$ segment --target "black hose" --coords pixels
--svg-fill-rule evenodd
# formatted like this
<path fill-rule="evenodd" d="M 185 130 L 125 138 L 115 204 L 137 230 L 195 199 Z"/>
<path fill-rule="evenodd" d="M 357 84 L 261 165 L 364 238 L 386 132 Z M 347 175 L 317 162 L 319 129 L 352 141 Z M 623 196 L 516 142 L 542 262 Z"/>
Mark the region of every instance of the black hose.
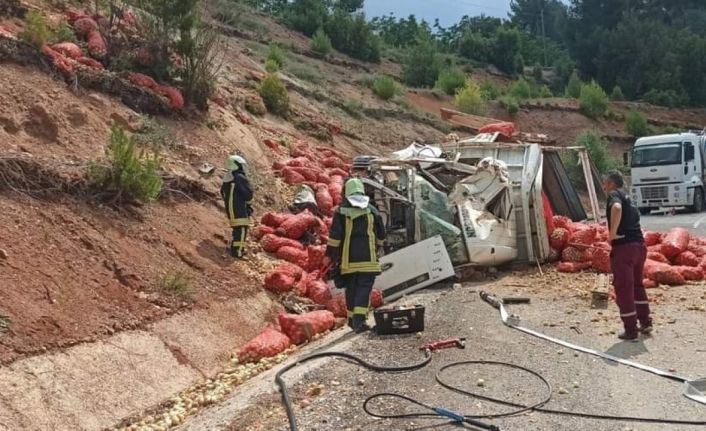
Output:
<path fill-rule="evenodd" d="M 342 352 L 326 352 L 311 354 L 283 367 L 275 376 L 275 382 L 280 389 L 282 396 L 282 401 L 285 407 L 291 431 L 297 431 L 298 429 L 291 401 L 283 375 L 295 367 L 309 361 L 326 357 L 337 357 L 347 359 L 367 369 L 377 372 L 401 372 L 417 370 L 426 366 L 431 362 L 432 356 L 430 350 L 425 350 L 425 358 L 420 362 L 410 365 L 391 367 L 385 367 L 372 364 L 354 355 Z"/>
<path fill-rule="evenodd" d="M 463 416 L 467 423 L 473 419 L 491 419 L 517 415 L 530 410 L 547 414 L 561 415 L 591 419 L 631 422 L 653 423 L 692 426 L 706 426 L 706 421 L 694 421 L 670 419 L 607 415 L 549 409 L 544 407 L 550 400 L 552 396 L 552 388 L 547 379 L 538 373 L 525 367 L 504 362 L 486 361 L 462 361 L 446 365 L 439 370 L 436 375 L 436 380 L 438 384 L 447 389 L 467 396 L 506 406 L 516 408 L 512 411 L 498 414 L 468 415 Z M 525 405 L 483 395 L 465 390 L 444 381 L 442 377 L 443 371 L 464 365 L 496 365 L 523 371 L 534 376 L 542 382 L 546 389 L 546 395 L 542 400 L 532 405 Z M 372 411 L 369 406 L 372 401 L 384 397 L 389 397 L 402 399 L 426 408 L 430 407 L 406 396 L 392 393 L 378 393 L 367 398 L 363 405 L 364 411 L 371 416 L 383 419 L 423 418 L 439 418 L 438 414 L 415 413 L 407 414 L 383 414 Z"/>

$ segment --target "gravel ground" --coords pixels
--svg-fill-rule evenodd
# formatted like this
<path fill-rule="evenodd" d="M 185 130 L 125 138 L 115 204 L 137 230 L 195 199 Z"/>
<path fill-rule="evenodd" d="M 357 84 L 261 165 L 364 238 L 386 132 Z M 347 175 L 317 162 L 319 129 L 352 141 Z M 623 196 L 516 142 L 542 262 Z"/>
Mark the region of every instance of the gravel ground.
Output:
<path fill-rule="evenodd" d="M 503 326 L 496 310 L 481 301 L 478 295 L 479 290 L 489 290 L 501 295 L 526 295 L 532 298 L 532 305 L 514 306 L 513 311 L 521 315 L 525 325 L 554 336 L 695 378 L 706 375 L 706 349 L 703 345 L 703 330 L 706 319 L 706 285 L 651 290 L 656 328 L 655 335 L 637 343 L 619 342 L 615 334 L 620 328 L 616 306 L 612 304 L 606 309 L 591 309 L 590 294 L 595 278 L 593 274 L 565 275 L 551 271 L 544 274 L 507 274 L 493 283 L 465 284 L 455 289 L 449 286 L 408 297 L 405 302 L 426 304 L 426 331 L 419 335 L 381 337 L 371 334 L 357 336 L 348 351 L 379 364 L 406 364 L 423 358 L 418 348 L 422 343 L 456 336 L 467 337 L 466 350 L 452 349 L 436 353 L 431 365 L 419 371 L 401 374 L 375 374 L 341 360 L 329 361 L 310 372 L 291 389 L 301 430 L 386 430 L 459 429 L 440 420 L 381 420 L 370 417 L 361 408 L 366 397 L 378 392 L 393 392 L 414 397 L 426 403 L 470 414 L 492 414 L 506 412 L 506 408 L 451 392 L 436 384 L 434 376 L 441 366 L 452 362 L 475 360 L 505 361 L 531 368 L 546 377 L 555 389 L 548 408 L 607 414 L 706 420 L 706 407 L 684 398 L 681 384 L 568 350 Z M 541 399 L 543 392 L 541 384 L 525 374 L 487 365 L 459 367 L 445 373 L 446 379 L 463 388 L 489 396 L 503 397 L 519 403 L 529 403 Z M 534 413 L 493 420 L 504 430 L 638 430 L 643 431 L 699 429 L 695 427 L 601 421 Z M 286 418 L 276 393 L 259 398 L 255 405 L 231 420 L 230 430 L 288 430 Z M 400 413 L 416 411 L 414 406 L 391 400 L 381 400 L 376 405 L 381 412 Z M 485 381 L 483 388 L 478 386 L 479 378 Z"/>

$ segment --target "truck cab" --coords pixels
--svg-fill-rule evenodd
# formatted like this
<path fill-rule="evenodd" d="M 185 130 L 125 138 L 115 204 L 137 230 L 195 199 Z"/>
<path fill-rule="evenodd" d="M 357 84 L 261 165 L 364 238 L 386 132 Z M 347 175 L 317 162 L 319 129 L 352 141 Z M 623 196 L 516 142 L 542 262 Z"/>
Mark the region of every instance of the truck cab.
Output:
<path fill-rule="evenodd" d="M 642 214 L 647 214 L 654 209 L 662 207 L 686 207 L 695 212 L 704 211 L 704 137 L 702 133 L 687 132 L 683 133 L 646 137 L 638 139 L 633 147 L 631 160 L 632 198 Z"/>

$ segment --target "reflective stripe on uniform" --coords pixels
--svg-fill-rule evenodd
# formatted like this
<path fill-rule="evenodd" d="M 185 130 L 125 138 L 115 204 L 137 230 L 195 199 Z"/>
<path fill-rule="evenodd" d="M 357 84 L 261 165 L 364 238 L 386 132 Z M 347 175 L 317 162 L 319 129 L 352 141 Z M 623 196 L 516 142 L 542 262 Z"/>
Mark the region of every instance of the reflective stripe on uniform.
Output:
<path fill-rule="evenodd" d="M 367 216 L 368 229 L 367 229 L 369 244 L 369 250 L 370 262 L 377 262 L 376 249 L 375 235 L 374 230 L 374 218 L 371 212 Z"/>
<path fill-rule="evenodd" d="M 385 242 L 384 241 L 384 240 L 377 239 L 376 241 L 376 245 L 379 246 L 383 246 Z"/>
<path fill-rule="evenodd" d="M 357 306 L 359 307 L 354 307 L 353 312 L 354 315 L 367 315 L 368 313 L 369 308 L 367 307 L 363 307 Z"/>
<path fill-rule="evenodd" d="M 248 218 L 231 218 L 230 223 L 231 223 L 231 227 L 238 227 L 249 226 L 250 224 L 250 219 Z"/>
<path fill-rule="evenodd" d="M 620 314 L 620 317 L 628 317 L 635 316 L 637 315 L 636 311 L 635 311 L 628 313 L 624 313 Z"/>
<path fill-rule="evenodd" d="M 364 272 L 377 273 L 381 272 L 381 267 L 379 263 L 365 262 L 361 262 L 357 263 L 351 263 L 344 268 L 341 264 L 341 274 L 348 274 L 358 272 Z"/>
<path fill-rule="evenodd" d="M 340 247 L 341 243 L 341 240 L 338 240 L 330 238 L 327 241 L 327 245 L 333 247 Z"/>
<path fill-rule="evenodd" d="M 649 301 L 635 301 L 635 304 L 638 305 L 649 305 Z"/>
<path fill-rule="evenodd" d="M 349 217 L 345 217 L 345 225 L 343 243 L 343 251 L 342 255 L 341 268 L 342 272 L 348 269 L 349 265 L 350 256 L 351 236 L 352 232 L 353 222 Z"/>
<path fill-rule="evenodd" d="M 235 208 L 234 195 L 235 186 L 234 182 L 231 182 L 230 187 L 228 203 L 229 213 L 229 217 L 231 224 L 231 226 L 236 226 L 234 223 L 236 219 L 234 206 Z"/>

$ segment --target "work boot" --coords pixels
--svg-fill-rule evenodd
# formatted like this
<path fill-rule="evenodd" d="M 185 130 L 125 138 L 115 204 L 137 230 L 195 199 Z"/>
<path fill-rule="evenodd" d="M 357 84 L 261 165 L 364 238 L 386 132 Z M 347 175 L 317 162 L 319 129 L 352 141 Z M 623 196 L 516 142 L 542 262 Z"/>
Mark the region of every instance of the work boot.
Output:
<path fill-rule="evenodd" d="M 652 334 L 653 330 L 653 326 L 651 321 L 648 323 L 643 325 L 643 324 L 640 325 L 639 330 L 643 335 L 648 335 Z"/>
<path fill-rule="evenodd" d="M 364 323 L 354 328 L 354 332 L 357 334 L 363 333 L 371 330 L 371 327 L 366 323 Z"/>
<path fill-rule="evenodd" d="M 638 338 L 638 333 L 635 329 L 635 331 L 625 331 L 619 334 L 618 337 L 619 339 L 629 341 L 636 341 Z"/>

